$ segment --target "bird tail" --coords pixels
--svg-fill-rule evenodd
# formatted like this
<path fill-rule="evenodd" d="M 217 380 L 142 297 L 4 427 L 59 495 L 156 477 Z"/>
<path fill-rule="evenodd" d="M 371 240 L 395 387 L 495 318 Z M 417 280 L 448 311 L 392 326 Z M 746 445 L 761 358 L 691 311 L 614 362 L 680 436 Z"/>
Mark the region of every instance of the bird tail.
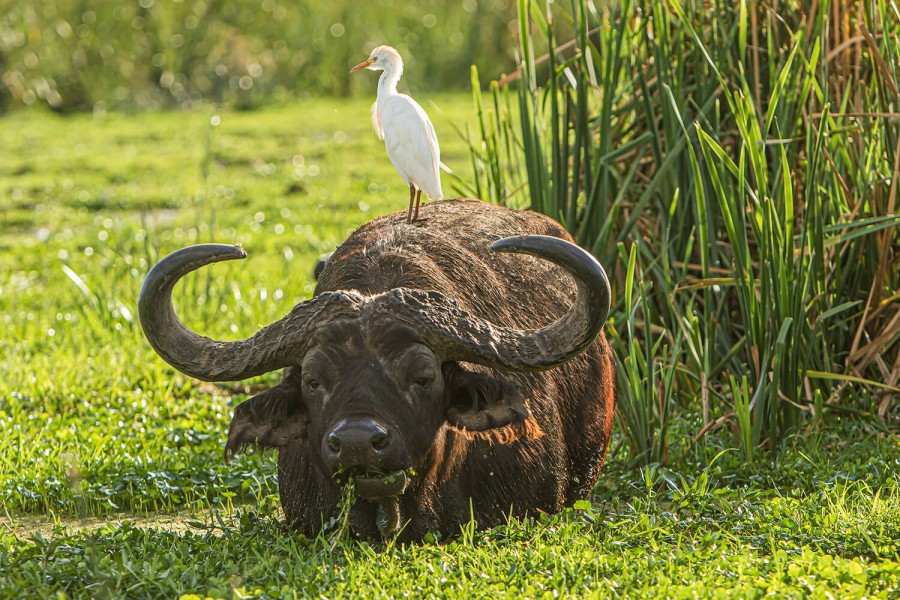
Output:
<path fill-rule="evenodd" d="M 438 164 L 436 167 L 434 175 L 434 187 L 429 190 L 424 190 L 432 200 L 442 200 L 443 197 L 440 174 L 440 163 L 438 160 Z"/>

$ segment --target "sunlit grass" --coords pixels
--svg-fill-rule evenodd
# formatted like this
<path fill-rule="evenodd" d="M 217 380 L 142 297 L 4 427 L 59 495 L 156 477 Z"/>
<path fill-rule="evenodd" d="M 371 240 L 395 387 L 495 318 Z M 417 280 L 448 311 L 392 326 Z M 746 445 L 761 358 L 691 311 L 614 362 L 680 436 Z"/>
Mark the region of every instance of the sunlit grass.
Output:
<path fill-rule="evenodd" d="M 804 494 L 726 487 L 715 473 L 704 485 L 675 483 L 671 473 L 649 474 L 647 489 L 633 489 L 627 502 L 612 501 L 583 505 L 552 517 L 516 522 L 483 533 L 467 529 L 454 540 L 407 546 L 332 542 L 326 533 L 313 540 L 283 533 L 271 503 L 232 512 L 220 511 L 188 521 L 188 530 L 169 531 L 127 522 L 82 534 L 60 533 L 23 540 L 7 534 L 0 542 L 0 564 L 10 576 L 0 580 L 0 591 L 7 595 L 65 590 L 75 596 L 128 592 L 143 597 L 174 597 L 187 592 L 215 597 L 345 597 L 448 596 L 532 597 L 548 595 L 567 597 L 760 597 L 771 593 L 779 597 L 888 597 L 900 587 L 900 494 L 895 483 L 875 494 L 863 484 L 845 484 Z"/>

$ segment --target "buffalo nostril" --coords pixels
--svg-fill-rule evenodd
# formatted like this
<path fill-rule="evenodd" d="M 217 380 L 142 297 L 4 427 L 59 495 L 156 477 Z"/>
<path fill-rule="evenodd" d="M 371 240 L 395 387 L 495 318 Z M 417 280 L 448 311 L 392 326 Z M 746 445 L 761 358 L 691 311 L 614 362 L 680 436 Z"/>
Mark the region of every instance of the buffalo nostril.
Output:
<path fill-rule="evenodd" d="M 372 438 L 371 443 L 373 448 L 377 451 L 384 450 L 388 446 L 390 437 L 389 433 L 386 431 L 376 433 Z"/>
<path fill-rule="evenodd" d="M 341 442 L 339 437 L 336 433 L 332 432 L 327 437 L 327 446 L 330 451 L 336 454 L 340 453 L 341 446 Z"/>

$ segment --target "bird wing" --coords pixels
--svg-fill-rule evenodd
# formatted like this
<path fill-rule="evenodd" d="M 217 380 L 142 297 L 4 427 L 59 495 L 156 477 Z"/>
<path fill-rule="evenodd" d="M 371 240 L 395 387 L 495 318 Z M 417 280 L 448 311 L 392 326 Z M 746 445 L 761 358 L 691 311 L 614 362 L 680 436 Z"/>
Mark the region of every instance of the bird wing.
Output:
<path fill-rule="evenodd" d="M 442 199 L 439 168 L 440 160 L 440 149 L 433 125 L 425 112 L 420 105 L 407 95 L 399 94 L 384 104 L 380 116 L 380 122 L 388 155 L 399 171 L 405 171 L 411 182 L 433 199 Z"/>

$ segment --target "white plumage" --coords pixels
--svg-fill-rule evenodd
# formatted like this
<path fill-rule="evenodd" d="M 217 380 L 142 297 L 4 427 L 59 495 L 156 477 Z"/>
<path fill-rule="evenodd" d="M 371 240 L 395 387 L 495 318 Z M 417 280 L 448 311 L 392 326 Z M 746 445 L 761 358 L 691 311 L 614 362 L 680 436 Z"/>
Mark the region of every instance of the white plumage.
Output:
<path fill-rule="evenodd" d="M 376 100 L 372 107 L 372 123 L 379 138 L 384 140 L 389 160 L 410 188 L 410 200 L 407 222 L 414 222 L 417 218 L 422 190 L 433 200 L 443 199 L 440 180 L 440 152 L 437 138 L 433 125 L 422 107 L 409 96 L 397 92 L 397 84 L 403 73 L 403 62 L 397 51 L 389 46 L 379 46 L 373 50 L 367 60 L 352 68 L 351 73 L 363 69 L 383 71 L 379 79 Z"/>

